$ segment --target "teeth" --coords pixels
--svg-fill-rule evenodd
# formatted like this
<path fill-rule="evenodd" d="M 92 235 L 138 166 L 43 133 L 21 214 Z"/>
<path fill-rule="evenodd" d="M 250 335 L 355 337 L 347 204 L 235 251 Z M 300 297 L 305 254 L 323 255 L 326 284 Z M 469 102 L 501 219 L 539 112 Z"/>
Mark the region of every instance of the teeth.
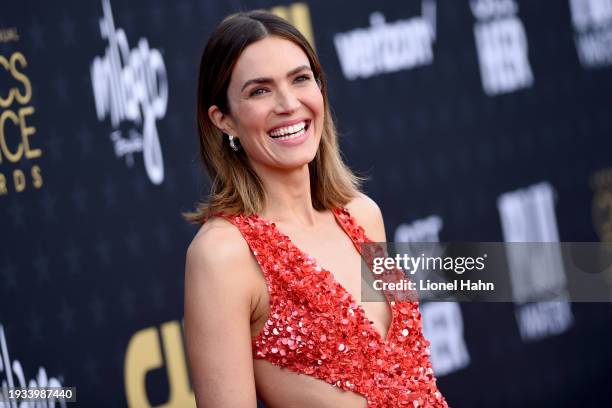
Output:
<path fill-rule="evenodd" d="M 278 137 L 274 138 L 277 140 L 286 140 L 295 138 L 300 136 L 305 133 L 305 130 L 303 128 L 296 133 L 291 134 L 286 136 Z"/>
<path fill-rule="evenodd" d="M 304 129 L 306 125 L 305 121 L 299 123 L 294 125 L 276 129 L 269 133 L 271 137 L 277 137 L 286 135 L 297 132 Z"/>

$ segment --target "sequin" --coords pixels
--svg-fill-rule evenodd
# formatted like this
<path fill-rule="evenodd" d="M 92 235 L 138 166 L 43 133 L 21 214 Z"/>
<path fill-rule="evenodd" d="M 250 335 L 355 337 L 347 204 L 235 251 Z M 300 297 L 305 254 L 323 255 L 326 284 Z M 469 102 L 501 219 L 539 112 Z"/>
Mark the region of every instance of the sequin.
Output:
<path fill-rule="evenodd" d="M 262 330 L 252 341 L 253 357 L 323 380 L 340 388 L 361 394 L 367 401 L 367 408 L 414 407 L 449 407 L 438 389 L 429 358 L 429 342 L 423 337 L 421 317 L 414 294 L 384 292 L 391 311 L 391 323 L 384 339 L 350 293 L 336 281 L 332 273 L 319 266 L 315 259 L 302 252 L 289 238 L 277 229 L 275 224 L 257 216 L 214 214 L 224 217 L 238 227 L 263 271 L 268 287 L 270 299 L 269 317 Z M 371 245 L 362 248 L 361 244 L 372 242 L 345 208 L 334 208 L 332 212 L 363 258 L 370 266 L 374 256 L 381 256 L 382 248 Z M 397 279 L 405 276 L 398 270 L 383 272 L 383 279 Z"/>

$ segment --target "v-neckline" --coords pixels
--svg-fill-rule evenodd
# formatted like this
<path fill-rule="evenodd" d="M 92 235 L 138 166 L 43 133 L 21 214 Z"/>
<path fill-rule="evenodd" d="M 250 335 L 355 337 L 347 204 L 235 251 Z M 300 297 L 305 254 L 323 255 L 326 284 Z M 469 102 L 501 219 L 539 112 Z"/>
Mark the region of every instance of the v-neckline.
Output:
<path fill-rule="evenodd" d="M 375 335 L 380 342 L 385 344 L 389 341 L 390 335 L 393 329 L 395 317 L 395 311 L 393 305 L 389 300 L 386 294 L 383 293 L 387 307 L 390 313 L 390 322 L 384 337 L 374 325 L 373 321 L 368 317 L 361 303 L 357 301 L 353 295 L 338 281 L 333 273 L 328 269 L 322 266 L 318 260 L 298 247 L 289 236 L 281 231 L 275 223 L 259 215 L 254 214 L 255 217 L 271 225 L 275 233 L 286 239 L 290 246 L 305 259 L 310 259 L 314 262 L 314 266 L 319 268 L 322 273 L 326 274 L 333 284 L 340 288 L 342 296 L 347 295 L 350 302 L 355 304 L 362 318 L 366 319 L 369 324 L 370 329 Z M 351 235 L 350 231 L 348 231 L 339 216 L 334 209 L 330 209 L 336 222 L 345 234 L 349 237 L 359 256 L 363 259 L 363 255 L 356 241 Z M 337 210 L 342 211 L 342 209 Z"/>

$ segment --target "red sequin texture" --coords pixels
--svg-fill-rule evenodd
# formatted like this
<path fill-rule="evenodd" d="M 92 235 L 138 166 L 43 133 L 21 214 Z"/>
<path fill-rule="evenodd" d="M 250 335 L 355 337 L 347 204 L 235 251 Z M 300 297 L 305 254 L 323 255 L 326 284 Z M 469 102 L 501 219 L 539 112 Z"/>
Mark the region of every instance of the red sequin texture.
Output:
<path fill-rule="evenodd" d="M 254 358 L 264 359 L 276 365 L 323 380 L 338 387 L 363 395 L 368 403 L 368 408 L 407 407 L 448 407 L 447 403 L 438 389 L 429 358 L 429 342 L 423 337 L 420 311 L 416 301 L 403 301 L 386 293 L 392 314 L 392 319 L 386 338 L 382 338 L 353 296 L 336 281 L 332 273 L 320 267 L 315 260 L 296 247 L 289 238 L 278 230 L 274 224 L 256 215 L 248 216 L 223 216 L 239 228 L 256 258 L 266 278 L 270 300 L 269 317 L 263 329 L 252 341 Z M 332 210 L 337 220 L 366 260 L 377 253 L 363 254 L 361 244 L 372 242 L 345 208 Z M 404 277 L 401 271 L 392 278 Z"/>

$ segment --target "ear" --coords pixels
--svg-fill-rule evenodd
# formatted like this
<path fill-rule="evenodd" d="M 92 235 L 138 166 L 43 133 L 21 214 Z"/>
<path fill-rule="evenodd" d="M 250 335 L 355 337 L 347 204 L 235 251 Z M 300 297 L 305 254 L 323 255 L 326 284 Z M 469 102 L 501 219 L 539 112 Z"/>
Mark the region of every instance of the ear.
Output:
<path fill-rule="evenodd" d="M 222 112 L 216 105 L 212 105 L 208 110 L 208 115 L 212 123 L 222 132 L 226 134 L 230 134 L 236 136 L 235 127 L 233 121 L 229 115 Z"/>

